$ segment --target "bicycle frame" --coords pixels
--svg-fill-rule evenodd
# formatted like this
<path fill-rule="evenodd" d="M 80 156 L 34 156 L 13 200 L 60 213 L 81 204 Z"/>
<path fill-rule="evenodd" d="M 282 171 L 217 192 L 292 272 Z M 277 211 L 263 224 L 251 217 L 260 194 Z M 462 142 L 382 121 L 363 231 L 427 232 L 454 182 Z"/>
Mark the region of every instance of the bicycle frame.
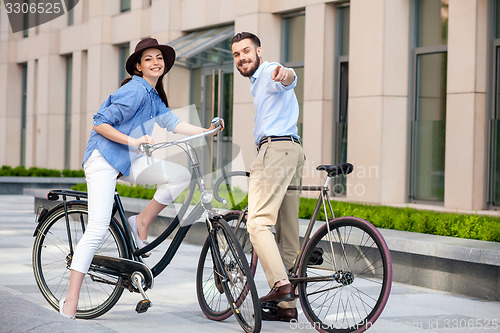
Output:
<path fill-rule="evenodd" d="M 324 281 L 326 277 L 313 278 L 309 277 L 301 278 L 297 278 L 297 273 L 302 256 L 313 231 L 314 225 L 321 209 L 323 206 L 326 223 L 328 230 L 328 234 L 330 237 L 330 230 L 329 221 L 335 218 L 335 215 L 331 203 L 329 193 L 330 189 L 330 185 L 334 177 L 328 176 L 323 186 L 296 186 L 290 185 L 287 190 L 298 191 L 313 191 L 320 192 L 316 205 L 300 246 L 299 252 L 295 261 L 294 265 L 290 270 L 290 275 L 289 280 L 294 284 L 301 282 L 313 281 L 318 280 Z M 237 176 L 245 176 L 249 177 L 250 173 L 242 171 L 234 171 L 229 174 L 224 176 L 216 182 L 214 193 L 217 200 L 222 202 L 226 201 L 218 196 L 218 189 L 222 181 L 226 180 L 230 177 Z M 248 209 L 246 207 L 240 214 L 235 229 L 239 228 L 242 220 Z M 343 249 L 345 244 L 340 244 Z M 336 277 L 332 277 L 333 280 Z"/>
<path fill-rule="evenodd" d="M 212 212 L 211 200 L 203 201 L 203 193 L 207 192 L 203 177 L 200 168 L 200 164 L 192 146 L 184 139 L 176 141 L 186 145 L 186 151 L 191 162 L 191 181 L 189 187 L 188 196 L 181 208 L 169 226 L 155 239 L 148 245 L 140 249 L 135 249 L 129 229 L 123 206 L 120 199 L 119 195 L 115 193 L 115 206 L 113 216 L 117 211 L 124 225 L 126 242 L 129 248 L 134 250 L 130 251 L 130 255 L 139 261 L 141 255 L 157 247 L 165 241 L 174 231 L 179 225 L 183 221 L 185 225 L 179 228 L 167 250 L 163 256 L 157 264 L 151 268 L 154 278 L 158 275 L 169 265 L 194 222 L 200 218 L 204 212 Z M 198 189 L 202 195 L 200 202 L 196 204 L 194 208 L 184 220 L 183 218 L 189 207 L 196 189 Z M 155 149 L 164 148 L 173 144 L 158 144 Z M 206 223 L 210 223 L 209 218 Z"/>
<path fill-rule="evenodd" d="M 293 267 L 290 271 L 293 275 L 289 278 L 292 283 L 296 283 L 307 280 L 307 278 L 300 279 L 296 277 L 296 273 L 298 270 L 301 257 L 304 252 L 307 242 L 310 238 L 313 230 L 314 225 L 319 214 L 322 205 L 324 209 L 325 218 L 327 225 L 329 220 L 335 218 L 334 212 L 330 202 L 329 191 L 329 186 L 333 178 L 328 176 L 323 186 L 289 186 L 287 190 L 302 191 L 320 191 L 316 205 L 309 223 L 303 238 L 300 248 L 299 253 Z M 326 209 L 328 204 L 328 210 Z"/>

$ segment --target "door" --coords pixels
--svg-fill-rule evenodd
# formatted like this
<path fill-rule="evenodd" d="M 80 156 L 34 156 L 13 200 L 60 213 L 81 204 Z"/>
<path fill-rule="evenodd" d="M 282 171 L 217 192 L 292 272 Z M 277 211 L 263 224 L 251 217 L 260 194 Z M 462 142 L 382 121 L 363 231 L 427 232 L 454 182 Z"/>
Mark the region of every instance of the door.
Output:
<path fill-rule="evenodd" d="M 220 133 L 209 140 L 209 151 L 203 158 L 205 165 L 209 165 L 211 170 L 206 170 L 212 172 L 217 171 L 213 174 L 218 178 L 221 174 L 221 169 L 227 166 L 232 160 L 232 125 L 233 121 L 232 117 L 233 97 L 233 67 L 231 63 L 231 66 L 227 66 L 212 68 L 203 68 L 201 75 L 201 101 L 200 118 L 202 126 L 209 127 L 211 120 L 215 117 L 220 117 L 224 119 L 225 123 L 225 129 Z"/>

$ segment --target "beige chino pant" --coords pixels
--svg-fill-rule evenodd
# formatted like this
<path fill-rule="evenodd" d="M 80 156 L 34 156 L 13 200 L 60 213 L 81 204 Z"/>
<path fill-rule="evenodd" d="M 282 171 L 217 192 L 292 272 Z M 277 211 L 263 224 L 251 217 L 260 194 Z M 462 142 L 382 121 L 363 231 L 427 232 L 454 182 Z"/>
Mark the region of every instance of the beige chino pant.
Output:
<path fill-rule="evenodd" d="M 249 194 L 249 208 L 247 228 L 250 235 L 250 239 L 256 251 L 270 288 L 278 281 L 288 278 L 287 270 L 293 267 L 296 258 L 299 250 L 299 232 L 298 215 L 300 191 L 287 191 L 289 185 L 300 186 L 305 157 L 301 145 L 290 141 L 275 141 L 262 145 L 250 169 Z M 282 303 L 279 305 L 284 308 L 289 307 L 295 307 L 295 302 Z M 275 225 L 276 239 L 270 229 Z"/>

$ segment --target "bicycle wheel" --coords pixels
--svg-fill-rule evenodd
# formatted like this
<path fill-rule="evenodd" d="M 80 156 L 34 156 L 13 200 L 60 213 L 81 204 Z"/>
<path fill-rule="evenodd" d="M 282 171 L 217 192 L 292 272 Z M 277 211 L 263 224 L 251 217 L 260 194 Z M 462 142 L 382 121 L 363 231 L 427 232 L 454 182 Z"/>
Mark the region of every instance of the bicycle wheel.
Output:
<path fill-rule="evenodd" d="M 218 321 L 224 320 L 232 315 L 231 308 L 226 298 L 223 294 L 223 290 L 217 275 L 214 274 L 214 264 L 212 255 L 210 250 L 210 237 L 207 237 L 201 251 L 197 269 L 196 280 L 196 289 L 198 301 L 201 309 L 207 318 Z M 253 277 L 255 273 L 257 265 L 257 256 L 250 241 L 249 236 L 246 230 L 246 216 L 243 216 L 240 224 L 236 229 L 241 212 L 237 211 L 232 211 L 222 216 L 228 225 L 234 230 L 238 240 L 245 254 L 247 261 L 251 263 L 250 268 Z"/>
<path fill-rule="evenodd" d="M 33 248 L 33 255 L 32 260 L 35 279 L 42 294 L 51 306 L 58 310 L 60 298 L 65 296 L 68 290 L 70 275 L 70 268 L 73 254 L 70 250 L 68 238 L 70 234 L 73 251 L 83 235 L 83 231 L 88 221 L 87 212 L 87 205 L 83 203 L 67 203 L 69 230 L 67 229 L 65 212 L 62 206 L 54 211 L 46 218 L 36 236 Z M 111 309 L 121 296 L 123 291 L 121 278 L 94 271 L 91 266 L 84 279 L 81 289 L 76 318 L 91 319 L 102 315 Z M 126 257 L 126 248 L 122 239 L 121 233 L 116 224 L 112 221 L 102 244 L 96 254 L 107 256 Z"/>
<path fill-rule="evenodd" d="M 211 249 L 214 260 L 217 275 L 220 276 L 220 282 L 232 310 L 241 327 L 247 332 L 260 332 L 261 326 L 261 310 L 255 283 L 245 255 L 232 228 L 223 219 L 213 220 L 212 241 L 213 241 Z"/>
<path fill-rule="evenodd" d="M 329 222 L 329 233 L 326 224 L 318 230 L 308 243 L 300 262 L 299 271 L 299 277 L 307 280 L 298 283 L 299 296 L 304 313 L 312 325 L 320 332 L 362 332 L 371 327 L 380 315 L 387 302 L 390 292 L 392 280 L 392 265 L 389 251 L 384 239 L 376 228 L 368 222 L 354 217 L 340 217 Z"/>

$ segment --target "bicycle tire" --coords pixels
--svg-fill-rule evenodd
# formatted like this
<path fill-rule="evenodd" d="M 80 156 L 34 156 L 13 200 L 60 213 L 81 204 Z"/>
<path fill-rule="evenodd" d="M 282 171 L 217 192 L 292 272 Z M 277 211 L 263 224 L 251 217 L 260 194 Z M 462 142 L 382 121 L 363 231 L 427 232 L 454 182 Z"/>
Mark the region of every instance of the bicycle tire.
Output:
<path fill-rule="evenodd" d="M 35 280 L 43 296 L 54 309 L 59 310 L 59 300 L 67 294 L 69 283 L 72 254 L 70 252 L 64 207 L 60 206 L 51 211 L 49 216 L 42 223 L 34 241 L 32 259 Z M 116 304 L 123 292 L 123 279 L 94 271 L 91 266 L 84 279 L 81 289 L 76 318 L 89 319 L 98 317 L 106 313 Z M 123 237 L 116 220 L 112 219 L 107 233 L 102 244 L 96 253 L 101 255 L 126 257 L 126 247 L 123 241 Z M 88 209 L 86 203 L 73 203 L 69 202 L 67 207 L 73 251 L 83 234 L 82 229 L 82 224 L 86 224 L 88 220 Z"/>
<path fill-rule="evenodd" d="M 234 232 L 223 218 L 212 220 L 213 247 L 211 249 L 217 274 L 222 277 L 221 282 L 223 290 L 232 311 L 243 330 L 248 333 L 255 333 L 260 332 L 261 326 L 261 309 L 255 284 L 246 256 L 242 249 Z"/>
<path fill-rule="evenodd" d="M 315 233 L 308 243 L 301 258 L 299 268 L 299 278 L 318 278 L 318 281 L 303 281 L 298 284 L 299 296 L 303 311 L 311 324 L 320 332 L 362 332 L 371 327 L 380 315 L 386 304 L 390 293 L 392 281 L 392 264 L 389 250 L 385 241 L 378 230 L 367 221 L 354 217 L 340 217 L 329 222 L 329 234 L 326 223 Z M 328 234 L 332 242 L 330 244 Z"/>
<path fill-rule="evenodd" d="M 212 320 L 221 321 L 229 318 L 232 314 L 231 308 L 226 298 L 223 294 L 220 283 L 216 283 L 214 271 L 212 255 L 210 249 L 210 237 L 207 237 L 202 247 L 197 267 L 196 282 L 196 289 L 198 302 L 202 311 L 206 317 Z M 235 232 L 239 242 L 243 249 L 248 260 L 250 260 L 250 270 L 253 277 L 255 274 L 258 259 L 256 254 L 250 241 L 249 236 L 246 230 L 246 216 L 244 216 L 239 227 L 235 230 L 241 211 L 230 211 L 222 217 Z"/>

